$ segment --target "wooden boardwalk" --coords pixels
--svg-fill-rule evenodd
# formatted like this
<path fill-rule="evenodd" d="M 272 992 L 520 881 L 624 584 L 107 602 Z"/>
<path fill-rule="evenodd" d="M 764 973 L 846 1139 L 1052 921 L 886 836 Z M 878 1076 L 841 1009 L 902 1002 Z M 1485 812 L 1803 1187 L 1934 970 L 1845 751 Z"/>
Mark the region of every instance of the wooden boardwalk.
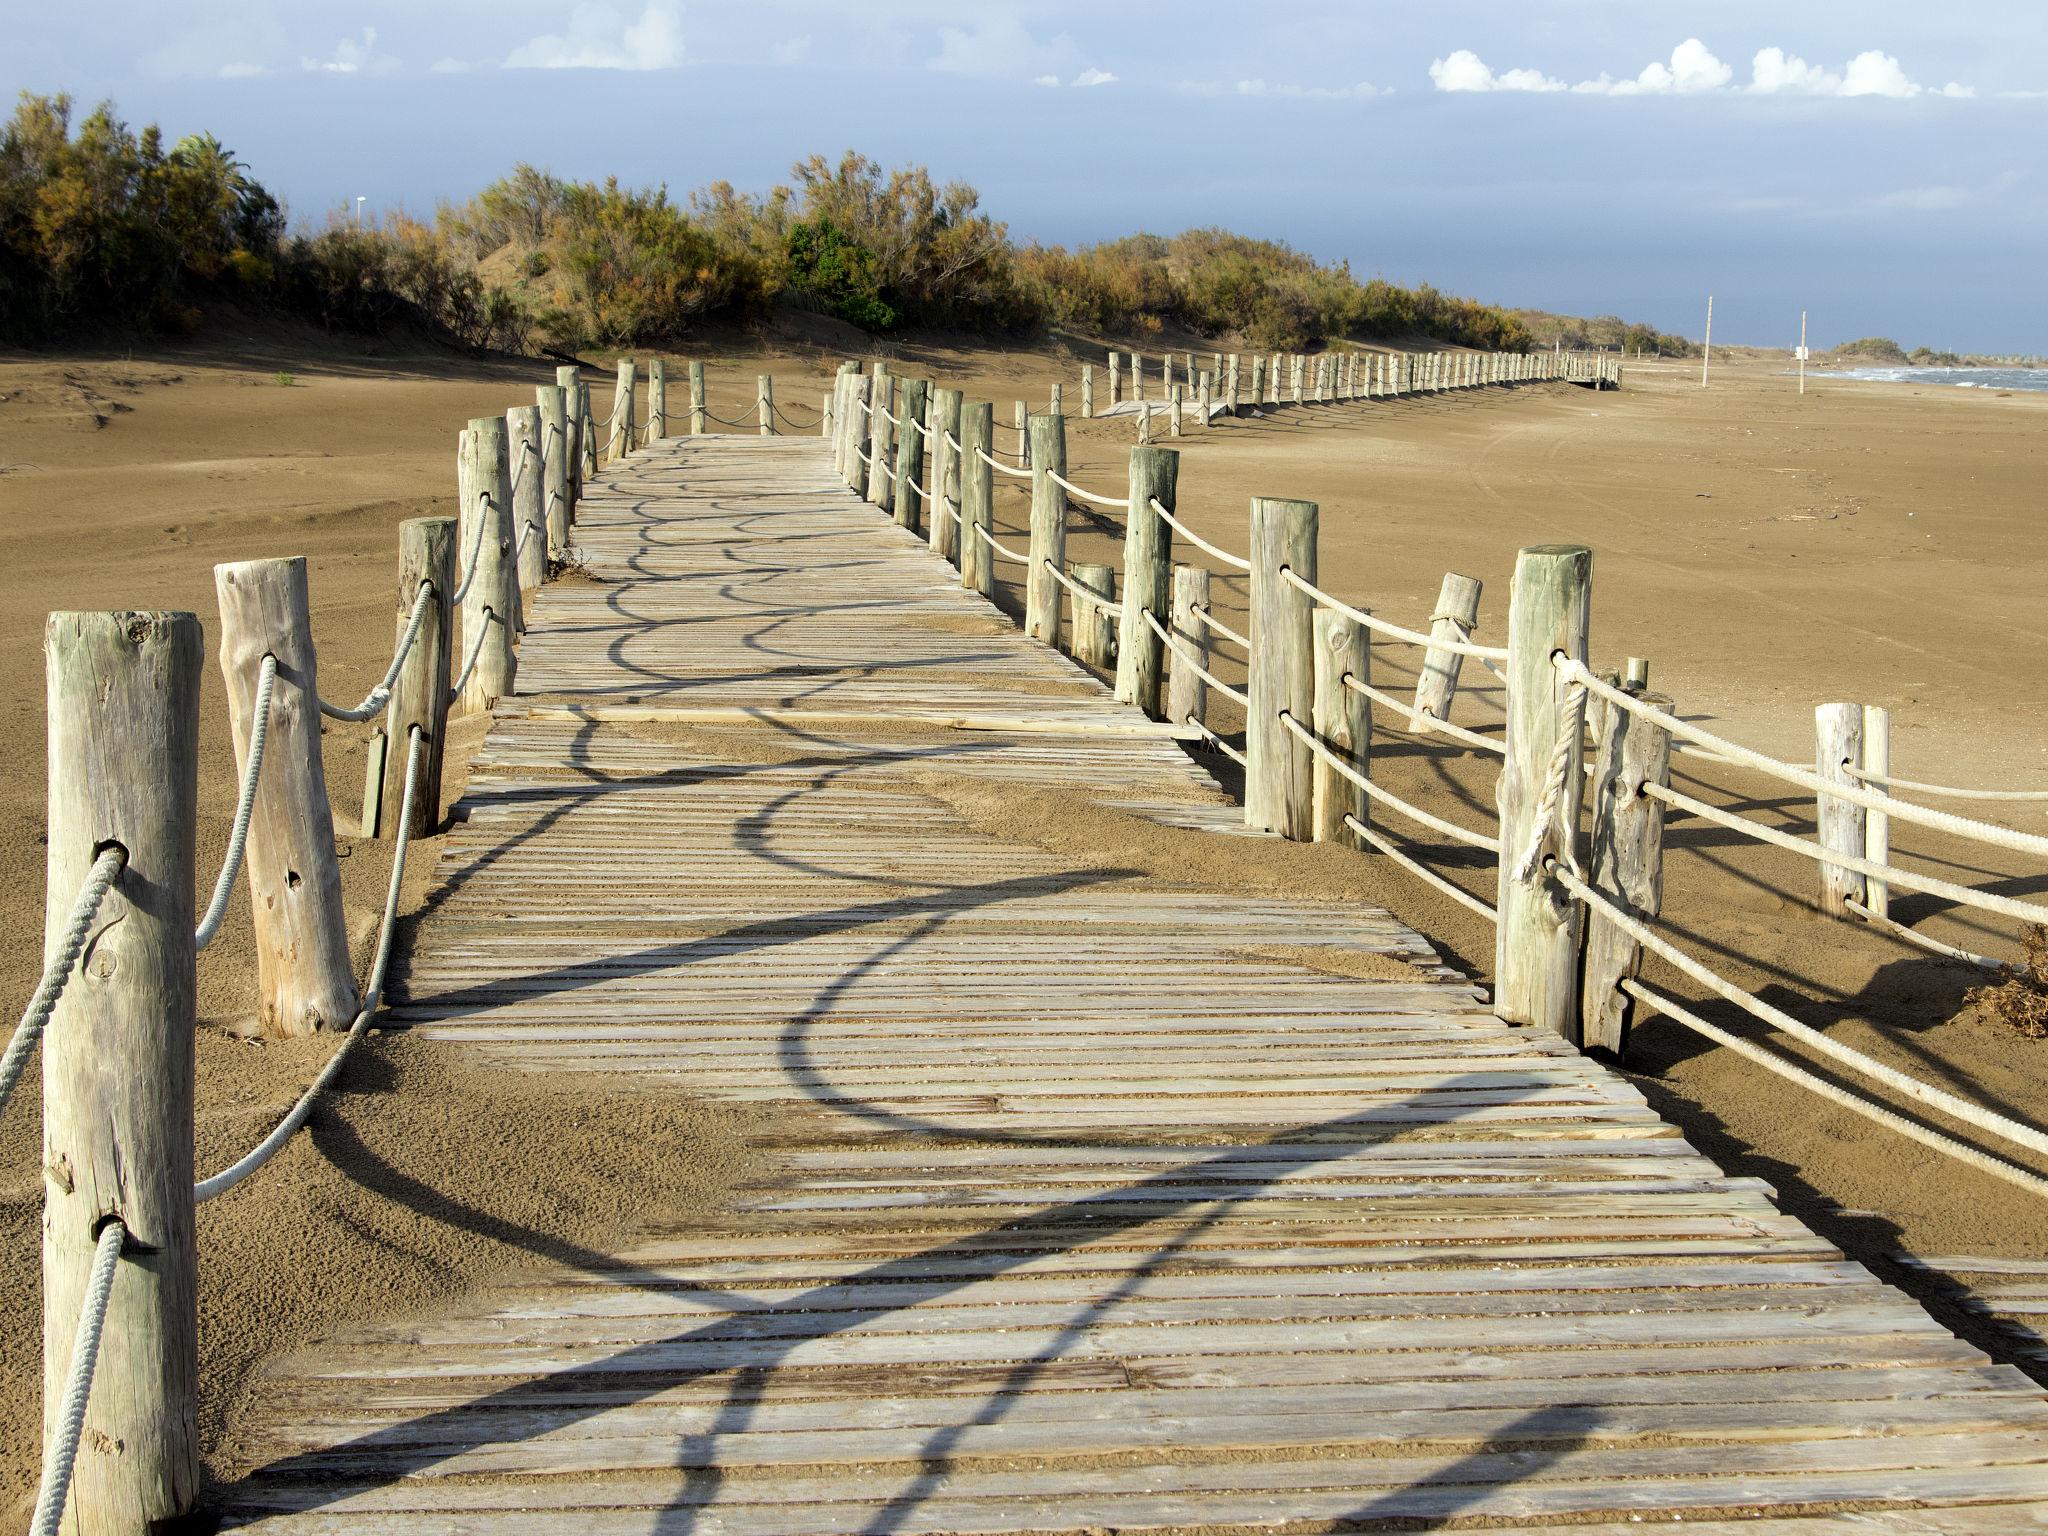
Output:
<path fill-rule="evenodd" d="M 529 1067 L 607 1070 L 771 1105 L 789 1177 L 716 1228 L 649 1232 L 610 1265 L 521 1278 L 444 1317 L 359 1331 L 274 1372 L 263 1470 L 226 1493 L 230 1520 L 288 1532 L 689 1532 L 728 1536 L 1424 1525 L 1781 1517 L 1805 1530 L 2048 1532 L 2048 1404 L 2020 1373 L 1991 1363 L 1774 1207 L 1763 1184 L 1719 1174 L 1620 1078 L 1553 1039 L 1503 1025 L 1388 914 L 1182 891 L 1087 866 L 948 811 L 936 784 L 1097 796 L 1175 825 L 1236 833 L 1239 819 L 1182 749 L 1062 659 L 999 625 L 921 543 L 839 489 L 818 440 L 739 438 L 659 443 L 592 487 L 577 534 L 594 580 L 553 583 L 533 606 L 516 699 L 493 725 L 411 966 L 405 1019 L 426 1035 Z M 1274 956 L 1300 946 L 1358 953 L 1366 980 Z"/>

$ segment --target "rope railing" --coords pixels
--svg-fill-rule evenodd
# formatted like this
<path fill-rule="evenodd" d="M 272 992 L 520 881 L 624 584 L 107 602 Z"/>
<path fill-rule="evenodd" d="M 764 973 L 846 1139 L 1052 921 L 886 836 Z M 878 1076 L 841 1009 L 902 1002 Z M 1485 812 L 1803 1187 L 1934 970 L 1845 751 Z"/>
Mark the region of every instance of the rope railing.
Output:
<path fill-rule="evenodd" d="M 242 865 L 257 788 L 267 748 L 271 700 L 277 671 L 275 655 L 264 655 L 252 705 L 249 746 L 228 846 L 207 908 L 195 930 L 195 949 L 204 950 L 216 935 L 224 919 L 234 885 Z"/>
<path fill-rule="evenodd" d="M 45 1450 L 42 1472 L 30 1527 L 30 1536 L 56 1536 L 63 1522 L 92 1387 L 113 1283 L 127 1230 L 119 1218 L 109 1217 L 99 1231 L 74 1341 L 72 1356 L 56 1418 L 56 1428 Z"/>
<path fill-rule="evenodd" d="M 1189 610 L 1195 619 L 1212 632 L 1220 634 L 1237 644 L 1249 653 L 1251 649 L 1250 639 L 1215 617 L 1210 608 L 1202 606 L 1194 606 Z"/>
<path fill-rule="evenodd" d="M 1439 734 L 1471 747 L 1504 756 L 1507 747 L 1501 739 L 1486 736 L 1423 711 L 1416 711 L 1411 702 L 1402 700 L 1347 673 L 1342 680 L 1346 688 L 1389 710 L 1406 723 L 1407 734 Z"/>
<path fill-rule="evenodd" d="M 1846 909 L 1865 921 L 1886 930 L 1895 936 L 1937 955 L 1992 970 L 2006 969 L 2002 962 L 1924 934 L 1890 917 L 1888 913 L 1878 913 L 1853 897 L 1844 901 Z"/>
<path fill-rule="evenodd" d="M 771 403 L 771 412 L 786 424 L 800 431 L 804 431 L 820 426 L 824 419 L 822 412 L 808 422 L 802 422 L 790 416 L 785 408 L 780 403 Z"/>
<path fill-rule="evenodd" d="M 1083 586 L 1053 562 L 1048 560 L 1040 562 L 1060 586 L 1067 590 L 1073 598 L 1080 602 L 1101 605 L 1114 603 L 1114 599 L 1099 591 Z"/>
<path fill-rule="evenodd" d="M 359 724 L 382 714 L 387 707 L 398 676 L 423 625 L 432 594 L 431 582 L 423 580 L 419 587 L 407 626 L 399 642 L 394 656 L 382 680 L 372 688 L 359 705 L 351 709 L 334 706 L 321 699 L 319 708 L 326 717 Z"/>
<path fill-rule="evenodd" d="M 487 520 L 479 515 L 475 520 L 475 528 L 463 575 L 450 599 L 451 605 L 460 607 L 476 575 Z M 479 505 L 488 505 L 491 493 L 480 491 L 475 498 Z"/>
<path fill-rule="evenodd" d="M 1245 753 L 1232 746 L 1196 715 L 1190 713 L 1184 722 L 1195 728 L 1205 742 L 1241 767 L 1248 767 L 1248 761 Z"/>
<path fill-rule="evenodd" d="M 1030 478 L 1033 473 L 1032 469 L 1013 467 L 1002 463 L 977 445 L 975 452 L 978 458 L 993 469 L 1003 474 L 1017 478 Z"/>
<path fill-rule="evenodd" d="M 978 523 L 973 525 L 975 534 L 993 551 L 999 556 L 1012 562 L 1028 566 L 1030 561 L 1028 556 L 1017 552 L 998 541 L 986 527 Z"/>
<path fill-rule="evenodd" d="M 1870 772 L 1852 764 L 1844 770 L 1856 780 L 1888 789 L 1955 799 L 2001 801 L 2048 801 L 2048 790 L 2009 791 L 1956 787 L 1923 782 Z"/>
<path fill-rule="evenodd" d="M 1508 654 L 1505 648 L 1480 646 L 1471 642 L 1436 637 L 1397 625 L 1345 603 L 1286 567 L 1279 572 L 1282 579 L 1322 606 L 1347 618 L 1376 633 L 1417 646 L 1484 660 L 1489 659 L 1505 661 Z"/>
<path fill-rule="evenodd" d="M 1157 616 L 1148 608 L 1140 610 L 1155 635 L 1174 652 L 1177 664 L 1185 663 L 1193 673 L 1206 683 L 1245 708 L 1249 708 L 1248 693 L 1235 688 L 1219 679 L 1203 665 L 1190 642 L 1161 623 Z"/>
<path fill-rule="evenodd" d="M 1344 778 L 1364 791 L 1371 799 L 1382 802 L 1406 817 L 1460 844 L 1497 855 L 1501 852 L 1500 839 L 1442 819 L 1411 804 L 1376 784 L 1328 746 L 1317 733 L 1305 726 L 1290 713 L 1283 711 L 1279 717 L 1284 727 L 1307 746 L 1315 756 Z"/>
<path fill-rule="evenodd" d="M 492 624 L 499 621 L 494 609 L 486 607 L 482 612 L 483 623 L 479 625 L 477 634 L 472 642 L 469 653 L 458 676 L 451 686 L 449 696 L 451 700 L 459 699 L 477 664 Z"/>
<path fill-rule="evenodd" d="M 1368 845 L 1388 857 L 1426 883 L 1486 920 L 1498 923 L 1497 910 L 1403 851 L 1391 840 L 1347 812 L 1343 819 L 1344 825 Z"/>
<path fill-rule="evenodd" d="M 417 793 L 424 737 L 416 724 L 408 733 L 408 757 L 392 866 L 377 948 L 361 1006 L 349 1030 L 318 1077 L 266 1138 L 235 1164 L 195 1184 L 194 1203 L 203 1203 L 234 1187 L 266 1164 L 307 1121 L 318 1098 L 331 1086 L 380 1007 L 392 950 Z"/>
<path fill-rule="evenodd" d="M 86 938 L 110 887 L 126 863 L 126 850 L 116 843 L 100 851 L 82 884 L 48 964 L 0 1061 L 0 1108 L 4 1108 L 51 1016 L 82 954 Z"/>
<path fill-rule="evenodd" d="M 738 427 L 758 427 L 758 415 L 751 415 L 734 418 L 722 417 L 705 408 L 703 415 L 709 420 L 717 424 Z M 885 410 L 883 415 L 889 414 Z"/>
<path fill-rule="evenodd" d="M 1163 519 L 1169 527 L 1228 568 L 1238 572 L 1249 573 L 1252 567 L 1250 560 L 1235 555 L 1206 540 L 1180 520 L 1155 497 L 1149 500 L 1150 509 Z"/>
<path fill-rule="evenodd" d="M 1097 505 L 1129 511 L 1130 501 L 1128 497 L 1120 498 L 1104 496 L 1090 491 L 1070 481 L 1056 471 L 1048 470 L 1048 478 L 1070 494 Z"/>

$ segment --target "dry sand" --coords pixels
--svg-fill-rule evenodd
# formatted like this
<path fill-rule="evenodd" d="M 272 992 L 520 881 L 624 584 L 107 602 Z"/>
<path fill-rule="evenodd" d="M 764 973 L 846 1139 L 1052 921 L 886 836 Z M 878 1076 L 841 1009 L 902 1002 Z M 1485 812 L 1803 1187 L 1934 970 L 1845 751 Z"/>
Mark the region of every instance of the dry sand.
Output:
<path fill-rule="evenodd" d="M 2048 633 L 2038 619 L 2045 553 L 2034 526 L 2048 440 L 2048 398 L 1818 380 L 1803 401 L 1768 366 L 1730 366 L 1703 393 L 1690 370 L 1640 365 L 1616 395 L 1559 387 L 1278 414 L 1183 437 L 1182 513 L 1218 542 L 1241 548 L 1249 495 L 1318 499 L 1323 585 L 1411 624 L 1425 616 L 1446 568 L 1486 580 L 1481 638 L 1499 638 L 1515 547 L 1575 539 L 1594 546 L 1597 658 L 1651 657 L 1654 685 L 1749 744 L 1803 759 L 1814 701 L 1842 697 L 1892 706 L 1898 772 L 1965 783 L 2048 784 Z M 454 432 L 469 416 L 501 411 L 553 367 L 373 353 L 269 334 L 131 359 L 0 357 L 0 716 L 15 747 L 0 778 L 0 1017 L 16 1017 L 40 965 L 43 812 L 41 629 L 48 608 L 185 607 L 213 625 L 212 564 L 269 554 L 307 554 L 326 693 L 358 697 L 390 654 L 396 522 L 452 508 Z M 631 1225 L 718 1209 L 757 1167 L 742 1114 L 573 1079 L 534 1082 L 382 1040 L 363 1053 L 344 1093 L 267 1173 L 204 1212 L 209 1457 L 232 1464 L 231 1410 L 249 1362 L 344 1323 L 421 1306 L 510 1265 L 582 1258 Z M 2025 1040 L 1960 1005 L 1973 973 L 1812 912 L 1813 870 L 1802 861 L 1674 822 L 1666 910 L 1693 950 L 1840 1036 L 1958 1090 L 2034 1120 L 2048 1101 L 2048 1042 Z M 1640 1030 L 1626 1067 L 1724 1167 L 1769 1178 L 1787 1205 L 1853 1252 L 2048 1253 L 2048 1214 L 2032 1199 L 1837 1111 L 1660 1021 Z M 1388 905 L 1477 978 L 1491 967 L 1490 930 L 1380 858 L 1179 831 L 1032 791 L 934 777 L 926 787 L 963 816 L 1144 880 Z M 201 1168 L 217 1167 L 260 1133 L 332 1047 L 240 1044 L 226 1032 L 251 1012 L 245 896 L 202 962 Z M 37 1085 L 31 1076 L 0 1122 L 0 1260 L 11 1325 L 0 1333 L 0 1496 L 18 1499 L 34 1469 Z M 775 372 L 778 399 L 809 419 L 845 342 L 824 334 L 707 347 L 714 411 L 752 402 L 754 373 Z M 999 421 L 1058 376 L 1077 406 L 1079 350 L 1069 355 L 912 346 L 896 362 L 997 401 Z M 1382 734 L 1374 774 L 1475 825 L 1491 810 L 1491 765 L 1469 752 Z M 201 869 L 218 861 L 235 788 L 219 681 L 210 661 L 204 701 Z M 1131 422 L 1070 423 L 1071 472 L 1082 484 L 1118 491 Z M 344 878 L 360 957 L 388 874 L 388 846 L 343 834 Z M 2039 873 L 1895 828 L 1896 845 L 2019 895 L 2048 888 Z M 328 733 L 329 785 L 345 824 L 361 791 L 362 726 Z M 2009 955 L 2009 936 L 1908 897 L 1895 908 L 1930 931 Z M 1718 770 L 1706 776 L 1752 813 L 1796 829 L 1811 807 Z M 1460 719 L 1497 723 L 1497 695 L 1482 681 L 1461 696 Z M 1408 659 L 1380 650 L 1378 680 L 1404 690 Z M 1074 556 L 1114 560 L 1113 542 L 1082 528 Z M 630 1159 L 641 1180 L 629 1209 L 608 1174 Z M 1488 869 L 1452 856 L 1439 867 L 1483 891 Z M 997 522 L 1020 533 L 1022 498 L 1002 492 Z M 410 886 L 416 904 L 436 851 L 426 842 Z"/>

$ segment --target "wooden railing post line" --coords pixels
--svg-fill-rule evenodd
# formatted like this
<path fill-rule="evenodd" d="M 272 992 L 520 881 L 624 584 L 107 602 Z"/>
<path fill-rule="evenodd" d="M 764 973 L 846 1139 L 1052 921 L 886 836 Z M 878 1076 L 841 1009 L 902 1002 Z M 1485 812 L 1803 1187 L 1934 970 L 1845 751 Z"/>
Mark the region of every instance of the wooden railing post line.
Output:
<path fill-rule="evenodd" d="M 771 374 L 757 375 L 757 392 L 756 405 L 759 436 L 775 436 L 773 381 Z"/>
<path fill-rule="evenodd" d="M 618 359 L 610 436 L 607 449 L 607 460 L 616 464 L 632 451 L 635 444 L 635 403 L 636 363 L 631 359 Z"/>
<path fill-rule="evenodd" d="M 1286 571 L 1311 584 L 1316 581 L 1319 510 L 1315 502 L 1255 497 L 1251 504 L 1251 658 L 1248 674 L 1246 812 L 1248 825 L 1300 842 L 1313 839 L 1313 752 L 1287 728 L 1288 717 L 1309 729 L 1313 721 L 1314 601 L 1285 577 Z"/>
<path fill-rule="evenodd" d="M 902 381 L 894 476 L 893 514 L 898 526 L 914 531 L 918 528 L 919 498 L 916 486 L 920 479 L 925 447 L 925 421 L 930 383 L 927 379 L 913 378 Z"/>
<path fill-rule="evenodd" d="M 704 435 L 707 429 L 706 416 L 707 407 L 706 400 L 705 369 L 702 360 L 691 360 L 688 365 L 688 383 L 690 398 L 690 435 Z"/>
<path fill-rule="evenodd" d="M 202 629 L 193 613 L 57 613 L 46 624 L 48 782 L 46 956 L 54 955 L 87 872 L 104 849 L 118 844 L 126 860 L 100 906 L 92 935 L 56 1006 L 43 1041 L 43 1418 L 45 1443 L 54 1438 L 94 1255 L 105 1222 L 118 1219 L 127 1233 L 114 1280 L 63 1527 L 68 1532 L 140 1532 L 189 1512 L 199 1492 L 197 1263 L 194 1231 L 195 847 Z"/>
<path fill-rule="evenodd" d="M 1313 699 L 1313 730 L 1333 753 L 1349 760 L 1362 777 L 1370 774 L 1370 704 L 1366 697 L 1347 685 L 1346 678 L 1369 684 L 1369 636 L 1363 625 L 1345 615 L 1320 608 L 1314 614 Z M 1364 841 L 1345 823 L 1347 815 L 1364 825 L 1369 819 L 1369 799 L 1364 789 L 1317 756 L 1313 764 L 1312 806 L 1314 839 L 1360 848 Z"/>
<path fill-rule="evenodd" d="M 1816 775 L 1825 781 L 1851 787 L 1855 782 L 1850 770 L 1863 762 L 1863 708 L 1858 704 L 1837 702 L 1816 706 Z M 1828 852 L 1861 858 L 1865 852 L 1867 826 L 1866 808 L 1835 796 L 1821 794 L 1816 797 L 1817 841 Z M 1824 862 L 1819 864 L 1821 911 L 1834 916 L 1848 916 L 1848 902 L 1865 902 L 1865 876 L 1852 870 Z"/>
<path fill-rule="evenodd" d="M 869 450 L 870 458 L 867 464 L 866 500 L 876 507 L 891 507 L 893 503 L 890 493 L 895 437 L 889 416 L 895 413 L 895 384 L 884 365 L 878 362 L 875 366 L 871 383 Z"/>
<path fill-rule="evenodd" d="M 959 524 L 957 516 L 962 474 L 958 454 L 951 444 L 958 441 L 964 399 L 960 389 L 940 387 L 934 390 L 931 414 L 930 475 L 927 512 L 929 546 L 943 557 L 959 565 Z"/>
<path fill-rule="evenodd" d="M 1559 857 L 1576 848 L 1582 792 L 1582 743 L 1565 678 L 1554 661 L 1559 655 L 1583 662 L 1587 655 L 1592 554 L 1582 545 L 1528 547 L 1519 552 L 1511 590 L 1506 678 L 1506 753 L 1498 785 L 1501 852 L 1498 886 L 1495 1013 L 1511 1022 L 1547 1027 L 1569 1039 L 1577 1032 L 1579 906 L 1540 865 L 1531 879 L 1517 879 L 1515 868 L 1547 814 L 1548 848 Z"/>
<path fill-rule="evenodd" d="M 1643 921 L 1655 918 L 1661 909 L 1664 803 L 1643 792 L 1646 783 L 1669 787 L 1670 732 L 1660 724 L 1616 705 L 1596 716 L 1590 883 L 1623 910 Z M 1579 1045 L 1604 1048 L 1618 1054 L 1624 1050 L 1636 1003 L 1619 985 L 1641 974 L 1642 945 L 1589 903 L 1585 944 Z M 1667 696 L 1649 695 L 1646 700 L 1669 714 L 1674 704 Z"/>
<path fill-rule="evenodd" d="M 1081 375 L 1081 406 L 1080 413 L 1083 419 L 1092 419 L 1095 413 L 1094 382 L 1093 366 L 1083 364 Z"/>
<path fill-rule="evenodd" d="M 512 689 L 515 667 L 513 645 L 518 593 L 512 565 L 512 531 L 505 426 L 501 416 L 473 419 L 465 436 L 465 455 L 459 487 L 461 518 L 458 555 L 465 557 L 475 549 L 476 572 L 463 572 L 461 656 L 464 664 L 482 636 L 481 647 L 460 699 L 466 711 L 486 710 Z M 480 537 L 475 530 L 478 521 L 484 524 Z"/>
<path fill-rule="evenodd" d="M 1158 719 L 1166 668 L 1165 645 L 1147 621 L 1147 613 L 1164 625 L 1169 621 L 1172 598 L 1172 534 L 1153 502 L 1170 511 L 1175 510 L 1179 454 L 1177 450 L 1142 446 L 1132 448 L 1127 479 L 1129 503 L 1124 554 L 1124 588 L 1115 689 L 1116 698 Z"/>
<path fill-rule="evenodd" d="M 587 402 L 579 369 L 573 365 L 563 365 L 556 369 L 556 384 L 562 390 L 565 418 L 565 444 L 567 481 L 570 501 L 568 512 L 573 516 L 575 502 L 581 498 L 583 485 L 584 443 L 589 431 L 586 412 Z"/>
<path fill-rule="evenodd" d="M 1026 440 L 1030 449 L 1029 462 L 1032 470 L 1029 557 L 1025 585 L 1026 601 L 1025 632 L 1035 639 L 1056 647 L 1059 639 L 1062 589 L 1054 571 L 1064 572 L 1067 512 L 1066 493 L 1051 479 L 1054 474 L 1065 476 L 1067 467 L 1063 418 L 1047 413 L 1029 417 Z"/>
<path fill-rule="evenodd" d="M 649 442 L 660 440 L 666 436 L 666 385 L 665 360 L 658 357 L 649 361 L 647 386 L 648 406 L 644 441 Z"/>
<path fill-rule="evenodd" d="M 567 546 L 571 505 L 569 480 L 570 458 L 566 392 L 558 386 L 543 385 L 536 388 L 540 421 L 543 515 L 546 561 L 560 561 Z"/>
<path fill-rule="evenodd" d="M 993 456 L 993 402 L 971 401 L 963 403 L 959 436 L 962 447 L 961 484 L 960 567 L 963 587 L 989 598 L 994 594 L 993 552 L 975 530 L 993 533 L 993 472 L 984 456 Z"/>
<path fill-rule="evenodd" d="M 506 412 L 507 443 L 512 465 L 512 519 L 517 579 L 521 592 L 537 592 L 545 578 L 548 540 L 545 520 L 544 467 L 541 458 L 542 439 L 539 407 L 514 407 Z"/>
<path fill-rule="evenodd" d="M 1209 632 L 1195 614 L 1208 612 L 1210 601 L 1210 574 L 1206 566 L 1175 564 L 1172 568 L 1171 621 L 1167 627 L 1182 644 L 1172 650 L 1167 660 L 1166 716 L 1175 725 L 1206 721 L 1207 683 L 1193 668 L 1210 666 Z"/>
<path fill-rule="evenodd" d="M 455 545 L 458 536 L 455 518 L 410 519 L 400 524 L 396 633 L 403 635 L 422 581 L 431 589 L 419 633 L 394 682 L 388 715 L 387 750 L 387 770 L 383 778 L 379 836 L 394 839 L 399 833 L 410 728 L 417 725 L 422 732 L 422 752 L 412 834 L 430 836 L 438 825 L 447 718 L 450 702 Z"/>
<path fill-rule="evenodd" d="M 1114 567 L 1106 563 L 1075 562 L 1071 574 L 1075 585 L 1097 596 L 1086 598 L 1070 593 L 1070 625 L 1073 657 L 1085 664 L 1102 669 L 1110 668 L 1115 662 L 1115 632 L 1110 615 L 1114 605 L 1115 587 Z"/>

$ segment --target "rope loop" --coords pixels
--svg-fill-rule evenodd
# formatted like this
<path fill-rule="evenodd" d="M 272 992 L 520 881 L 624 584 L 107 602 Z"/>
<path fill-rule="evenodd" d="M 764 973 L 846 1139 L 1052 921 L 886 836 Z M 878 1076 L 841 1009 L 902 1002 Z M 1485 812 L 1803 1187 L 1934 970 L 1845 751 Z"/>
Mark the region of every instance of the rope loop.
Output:
<path fill-rule="evenodd" d="M 1570 778 L 1572 754 L 1578 749 L 1584 727 L 1588 696 L 1586 689 L 1574 680 L 1568 681 L 1559 712 L 1558 729 L 1528 841 L 1511 871 L 1512 877 L 1523 885 L 1534 882 L 1542 869 L 1546 853 L 1555 852 L 1558 861 L 1575 877 L 1582 875 L 1576 858 L 1575 838 L 1569 835 L 1559 838 L 1557 825 L 1561 802 Z"/>

